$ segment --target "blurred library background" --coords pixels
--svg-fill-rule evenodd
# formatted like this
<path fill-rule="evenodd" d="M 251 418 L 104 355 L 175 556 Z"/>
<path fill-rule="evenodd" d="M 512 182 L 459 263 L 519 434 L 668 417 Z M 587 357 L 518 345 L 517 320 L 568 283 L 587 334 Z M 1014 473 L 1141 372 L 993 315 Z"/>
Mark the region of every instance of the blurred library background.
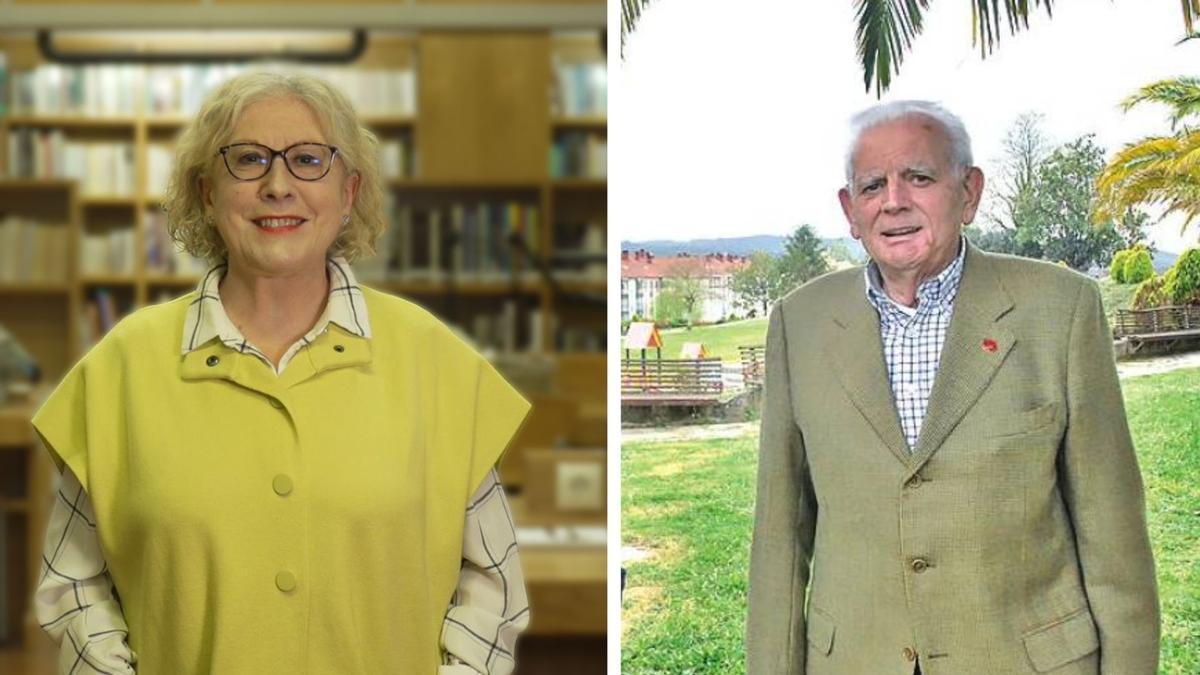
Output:
<path fill-rule="evenodd" d="M 173 140 L 209 91 L 230 76 L 252 69 L 299 70 L 323 76 L 346 92 L 377 137 L 387 182 L 389 227 L 376 257 L 355 265 L 360 282 L 412 299 L 435 312 L 476 345 L 535 406 L 499 468 L 512 500 L 531 607 L 531 625 L 518 647 L 518 674 L 605 673 L 605 502 L 606 134 L 605 6 L 602 0 L 370 1 L 347 4 L 258 0 L 189 0 L 64 4 L 47 0 L 0 0 L 0 674 L 55 673 L 55 651 L 33 618 L 29 600 L 42 567 L 42 539 L 59 476 L 28 425 L 33 411 L 79 357 L 122 317 L 135 310 L 191 291 L 204 267 L 171 244 L 160 202 L 173 158 Z"/>

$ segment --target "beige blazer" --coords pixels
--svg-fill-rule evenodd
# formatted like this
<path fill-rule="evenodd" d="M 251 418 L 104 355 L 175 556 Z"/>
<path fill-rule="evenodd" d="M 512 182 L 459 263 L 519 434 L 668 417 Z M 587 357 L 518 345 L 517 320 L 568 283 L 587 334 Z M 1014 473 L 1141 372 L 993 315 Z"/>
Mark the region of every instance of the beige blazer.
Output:
<path fill-rule="evenodd" d="M 825 275 L 792 292 L 773 308 L 769 322 L 747 628 L 748 675 L 909 675 L 918 656 L 924 675 L 1154 675 L 1159 649 L 1159 614 L 1153 561 L 1146 528 L 1143 488 L 1127 424 L 1098 287 L 1085 277 L 1053 264 L 985 253 L 969 246 L 960 289 L 917 447 L 910 452 L 902 433 L 886 373 L 877 315 L 866 299 L 861 267 Z"/>

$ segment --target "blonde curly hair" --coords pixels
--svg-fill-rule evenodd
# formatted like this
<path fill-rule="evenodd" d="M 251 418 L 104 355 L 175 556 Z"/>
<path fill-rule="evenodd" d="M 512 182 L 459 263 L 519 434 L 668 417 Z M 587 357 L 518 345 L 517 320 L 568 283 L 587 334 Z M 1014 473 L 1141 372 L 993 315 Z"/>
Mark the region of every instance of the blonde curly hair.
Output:
<path fill-rule="evenodd" d="M 198 113 L 182 132 L 177 143 L 176 159 L 162 205 L 167 217 L 168 235 L 191 255 L 212 262 L 224 262 L 229 252 L 214 223 L 207 218 L 200 179 L 222 164 L 216 160 L 219 147 L 226 143 L 242 111 L 250 104 L 271 98 L 296 98 L 306 103 L 316 116 L 330 144 L 337 147 L 348 176 L 358 173 L 360 182 L 348 225 L 342 229 L 328 252 L 329 256 L 342 256 L 351 262 L 374 254 L 376 244 L 386 225 L 383 212 L 384 193 L 378 161 L 378 140 L 371 131 L 362 126 L 349 99 L 330 84 L 314 76 L 300 73 L 251 72 L 230 78 L 208 96 Z"/>

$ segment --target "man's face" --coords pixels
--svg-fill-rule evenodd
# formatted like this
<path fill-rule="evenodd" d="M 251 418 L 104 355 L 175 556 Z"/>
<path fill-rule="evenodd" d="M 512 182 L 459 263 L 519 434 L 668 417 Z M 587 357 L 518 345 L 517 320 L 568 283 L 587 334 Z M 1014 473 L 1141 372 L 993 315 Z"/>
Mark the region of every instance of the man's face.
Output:
<path fill-rule="evenodd" d="M 839 191 L 839 198 L 853 236 L 861 241 L 886 277 L 915 272 L 920 280 L 934 276 L 956 257 L 961 226 L 974 218 L 983 186 L 983 174 L 973 167 L 963 176 L 958 175 L 951 160 L 949 142 L 939 125 L 923 116 L 911 116 L 875 126 L 862 134 L 853 156 L 853 176 L 851 185 Z"/>

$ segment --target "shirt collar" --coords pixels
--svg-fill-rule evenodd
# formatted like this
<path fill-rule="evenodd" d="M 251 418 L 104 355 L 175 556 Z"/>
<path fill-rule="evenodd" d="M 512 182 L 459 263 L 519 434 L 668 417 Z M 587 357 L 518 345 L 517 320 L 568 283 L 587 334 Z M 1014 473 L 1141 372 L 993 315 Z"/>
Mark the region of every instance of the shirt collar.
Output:
<path fill-rule="evenodd" d="M 212 267 L 202 276 L 186 315 L 182 340 L 181 353 L 186 354 L 215 338 L 240 351 L 251 349 L 244 336 L 225 312 L 219 293 L 219 285 L 227 269 L 226 262 Z M 329 277 L 329 296 L 322 314 L 309 332 L 300 339 L 307 344 L 326 330 L 330 322 L 336 323 L 351 334 L 370 339 L 371 333 L 366 306 L 361 289 L 350 266 L 343 257 L 327 258 L 327 270 Z"/>
<path fill-rule="evenodd" d="M 884 306 L 900 311 L 903 315 L 911 317 L 921 311 L 946 310 L 953 306 L 961 281 L 967 245 L 965 237 L 960 235 L 958 255 L 940 274 L 921 283 L 917 290 L 918 305 L 914 308 L 903 305 L 891 299 L 884 290 L 882 274 L 874 260 L 869 261 L 864 270 L 867 296 L 872 305 L 882 313 Z"/>

